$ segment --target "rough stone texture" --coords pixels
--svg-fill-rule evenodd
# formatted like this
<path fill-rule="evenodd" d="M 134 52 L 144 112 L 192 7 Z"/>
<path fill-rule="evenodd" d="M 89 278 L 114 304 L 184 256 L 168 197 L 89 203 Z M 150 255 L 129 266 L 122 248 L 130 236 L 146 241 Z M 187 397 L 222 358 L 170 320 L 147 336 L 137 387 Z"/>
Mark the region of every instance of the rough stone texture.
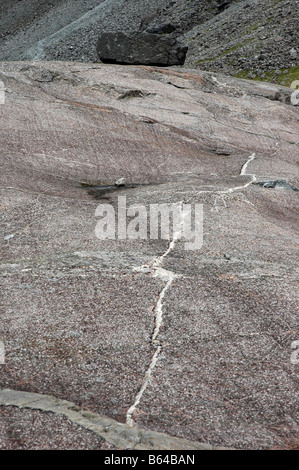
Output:
<path fill-rule="evenodd" d="M 100 35 L 97 47 L 99 57 L 102 62 L 137 65 L 151 65 L 164 66 L 183 65 L 185 61 L 187 51 L 187 47 L 180 44 L 173 38 L 169 35 L 162 35 L 145 32 L 133 32 L 129 33 L 115 32 L 105 32 Z"/>
<path fill-rule="evenodd" d="M 118 450 L 115 446 L 111 445 L 94 433 L 86 429 L 82 426 L 72 424 L 64 417 L 38 411 L 25 409 L 19 410 L 14 407 L 2 407 L 0 410 L 0 450 L 100 450 Z"/>
<path fill-rule="evenodd" d="M 252 79 L 256 78 L 270 80 L 274 82 L 290 85 L 294 80 L 299 78 L 298 59 L 289 53 L 292 48 L 299 52 L 299 41 L 297 31 L 299 15 L 299 1 L 253 0 L 246 0 L 235 3 L 222 13 L 201 24 L 196 25 L 182 36 L 182 40 L 189 46 L 187 65 L 196 65 L 205 70 L 227 73 L 238 76 Z"/>
<path fill-rule="evenodd" d="M 99 35 L 108 31 L 127 33 L 131 31 L 170 32 L 173 28 L 172 35 L 181 43 L 188 46 L 186 64 L 191 67 L 197 66 L 201 69 L 244 77 L 264 79 L 289 86 L 295 79 L 299 79 L 299 45 L 298 34 L 299 0 L 234 0 L 230 1 L 214 0 L 130 0 L 57 0 L 50 2 L 35 0 L 22 0 L 22 4 L 16 0 L 7 0 L 1 4 L 0 27 L 0 60 L 69 60 L 98 62 L 97 45 Z M 171 29 L 162 29 L 171 24 Z"/>
<path fill-rule="evenodd" d="M 8 429 L 3 427 L 4 442 L 13 443 L 19 449 L 23 446 L 28 449 L 35 447 L 40 448 L 39 440 L 49 443 L 48 434 L 40 436 L 36 439 L 34 433 L 40 426 L 35 424 L 38 416 L 35 412 L 34 428 L 25 429 L 27 419 L 31 417 L 33 413 L 28 413 L 27 409 L 50 412 L 55 415 L 47 415 L 46 418 L 40 417 L 43 421 L 43 425 L 51 436 L 52 445 L 56 451 L 59 447 L 64 450 L 69 446 L 67 438 L 55 443 L 56 433 L 62 433 L 61 429 L 55 430 L 61 424 L 70 429 L 64 429 L 69 440 L 74 432 L 69 423 L 74 423 L 77 433 L 84 438 L 72 445 L 77 449 L 86 448 L 90 450 L 94 448 L 112 450 L 110 449 L 161 450 L 215 450 L 212 445 L 203 444 L 173 437 L 166 434 L 143 430 L 139 430 L 80 408 L 72 403 L 45 395 L 3 389 L 0 393 L 0 405 L 7 407 L 16 407 L 27 410 L 23 413 L 4 412 L 0 409 L 4 418 L 8 418 Z M 19 417 L 18 428 L 22 422 L 24 429 L 15 430 L 11 424 Z M 61 417 L 67 417 L 67 426 Z M 97 443 L 92 444 L 92 436 Z M 89 434 L 86 429 L 93 432 Z M 98 435 L 101 439 L 95 439 Z M 87 437 L 91 438 L 89 443 Z"/>
<path fill-rule="evenodd" d="M 51 5 L 44 1 L 36 0 L 25 0 L 24 8 L 20 9 L 20 5 L 16 1 L 11 0 L 12 5 L 4 11 L 0 24 L 3 31 L 3 38 L 0 42 L 0 60 L 20 60 L 24 58 L 37 60 L 41 58 L 56 60 L 98 61 L 97 47 L 98 37 L 101 32 L 112 30 L 118 30 L 125 31 L 138 30 L 142 18 L 151 14 L 156 15 L 158 7 L 164 6 L 167 0 L 143 0 L 138 3 L 134 0 L 57 0 Z M 35 13 L 28 18 L 25 11 L 32 8 L 32 2 Z"/>
<path fill-rule="evenodd" d="M 298 448 L 298 364 L 291 361 L 293 342 L 299 340 L 297 306 L 298 258 L 298 191 L 299 185 L 298 162 L 299 108 L 289 104 L 292 90 L 271 84 L 243 81 L 217 74 L 186 69 L 50 62 L 0 63 L 0 78 L 6 87 L 6 103 L 0 106 L 1 274 L 1 314 L 0 337 L 5 347 L 5 364 L 1 365 L 0 388 L 46 395 L 58 400 L 65 400 L 100 416 L 144 430 L 159 432 L 201 444 L 241 449 Z M 108 202 L 117 208 L 118 195 L 127 196 L 127 205 L 184 202 L 202 203 L 204 210 L 204 245 L 199 251 L 185 251 L 183 240 L 98 240 L 95 235 L 97 205 Z M 0 411 L 13 430 L 20 415 L 9 407 Z M 2 447 L 17 448 L 24 444 L 1 431 Z M 55 413 L 46 423 L 56 429 L 73 424 L 57 421 Z M 91 448 L 105 443 L 84 434 L 84 445 Z M 71 428 L 72 439 L 64 445 L 76 446 L 78 429 Z M 37 443 L 41 447 L 51 446 L 46 435 Z M 114 186 L 119 178 L 126 178 L 125 186 Z M 32 420 L 31 409 L 23 420 Z M 9 395 L 3 405 L 11 403 Z"/>

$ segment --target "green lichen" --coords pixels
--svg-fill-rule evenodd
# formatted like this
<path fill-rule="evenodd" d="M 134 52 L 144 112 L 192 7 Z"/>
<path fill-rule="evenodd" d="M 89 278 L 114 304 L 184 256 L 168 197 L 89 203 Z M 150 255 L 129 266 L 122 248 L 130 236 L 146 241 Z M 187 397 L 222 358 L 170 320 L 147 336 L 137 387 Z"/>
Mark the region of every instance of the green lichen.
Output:
<path fill-rule="evenodd" d="M 195 66 L 199 65 L 206 62 L 212 62 L 216 60 L 224 57 L 236 51 L 245 47 L 252 42 L 256 40 L 252 38 L 247 38 L 249 39 L 244 39 L 243 41 L 236 44 L 230 48 L 223 51 L 219 54 L 216 56 L 198 60 L 195 64 Z"/>
<path fill-rule="evenodd" d="M 271 71 L 265 72 L 263 76 L 257 76 L 252 80 L 260 81 L 264 81 L 276 83 L 285 86 L 290 87 L 293 82 L 299 79 L 299 66 L 295 66 L 297 67 L 292 67 L 288 69 L 282 70 L 280 74 L 277 74 L 277 70 L 273 70 Z M 247 70 L 240 72 L 234 76 L 238 78 L 246 79 L 250 79 L 251 72 L 253 71 Z"/>

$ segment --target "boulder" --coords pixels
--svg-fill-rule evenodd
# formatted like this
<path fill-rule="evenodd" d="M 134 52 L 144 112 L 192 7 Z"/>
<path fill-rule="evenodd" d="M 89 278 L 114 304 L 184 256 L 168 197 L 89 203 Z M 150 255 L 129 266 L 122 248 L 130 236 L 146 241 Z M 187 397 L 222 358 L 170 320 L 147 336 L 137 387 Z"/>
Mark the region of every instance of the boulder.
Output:
<path fill-rule="evenodd" d="M 177 26 L 171 23 L 164 23 L 152 26 L 151 26 L 146 29 L 146 32 L 156 34 L 170 34 L 174 32 L 177 28 Z"/>
<path fill-rule="evenodd" d="M 174 38 L 168 35 L 164 36 L 145 32 L 133 32 L 129 33 L 119 32 L 103 32 L 99 38 L 97 48 L 98 54 L 101 61 L 107 63 L 113 63 L 137 65 L 152 65 L 165 66 L 182 65 L 184 64 L 188 47 L 181 44 Z"/>

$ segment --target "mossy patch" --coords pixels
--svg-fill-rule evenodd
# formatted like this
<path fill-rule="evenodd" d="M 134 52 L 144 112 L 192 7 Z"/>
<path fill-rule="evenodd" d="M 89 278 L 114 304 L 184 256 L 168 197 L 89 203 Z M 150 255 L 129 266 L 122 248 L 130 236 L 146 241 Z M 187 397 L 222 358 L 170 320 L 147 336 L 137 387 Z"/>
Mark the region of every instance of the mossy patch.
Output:
<path fill-rule="evenodd" d="M 285 86 L 290 87 L 293 82 L 299 79 L 299 66 L 295 66 L 297 67 L 292 67 L 288 69 L 281 70 L 279 74 L 277 74 L 277 70 L 273 70 L 271 71 L 265 72 L 263 76 L 257 76 L 252 80 L 260 81 L 264 81 L 276 83 Z M 251 78 L 252 71 L 248 70 L 247 71 L 243 71 L 233 76 L 238 78 L 247 79 Z"/>
<path fill-rule="evenodd" d="M 244 39 L 243 41 L 236 44 L 230 48 L 223 51 L 219 54 L 216 56 L 203 59 L 199 60 L 195 63 L 195 66 L 199 65 L 206 62 L 212 62 L 218 59 L 223 58 L 226 56 L 228 56 L 233 53 L 244 48 L 251 43 L 255 41 L 255 39 L 253 38 L 247 38 L 249 39 Z"/>

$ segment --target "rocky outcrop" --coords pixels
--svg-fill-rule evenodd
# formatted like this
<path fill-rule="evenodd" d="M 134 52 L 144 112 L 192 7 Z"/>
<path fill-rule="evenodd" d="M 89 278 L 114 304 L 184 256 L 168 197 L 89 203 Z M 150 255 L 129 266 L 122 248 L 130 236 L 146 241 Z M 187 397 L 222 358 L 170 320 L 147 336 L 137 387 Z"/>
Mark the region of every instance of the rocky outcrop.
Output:
<path fill-rule="evenodd" d="M 0 63 L 0 80 L 4 83 L 5 101 L 0 106 L 0 193 L 1 197 L 0 262 L 1 319 L 0 391 L 0 448 L 24 448 L 31 443 L 37 448 L 55 447 L 55 436 L 65 436 L 58 446 L 94 448 L 146 446 L 157 449 L 201 447 L 202 442 L 210 446 L 243 449 L 298 449 L 298 325 L 296 284 L 298 280 L 298 134 L 298 107 L 289 104 L 292 90 L 269 83 L 259 83 L 191 69 L 54 62 Z M 129 228 L 139 207 L 148 212 L 153 204 L 190 205 L 203 208 L 203 246 L 188 250 L 175 232 L 168 239 L 144 237 L 100 239 L 95 235 L 102 205 L 118 214 L 118 204 L 126 199 Z"/>
<path fill-rule="evenodd" d="M 11 390 L 0 390 L 0 406 L 19 408 L 27 411 L 16 415 L 19 419 L 18 428 L 20 433 L 24 420 L 24 414 L 30 415 L 27 410 L 35 410 L 47 412 L 51 417 L 47 423 L 47 428 L 51 436 L 60 417 L 63 416 L 67 418 L 69 423 L 73 423 L 82 427 L 76 430 L 81 438 L 80 446 L 82 443 L 82 435 L 84 439 L 87 433 L 86 430 L 92 431 L 88 435 L 101 437 L 99 449 L 108 449 L 112 448 L 117 450 L 128 449 L 153 451 L 154 450 L 225 450 L 212 447 L 212 445 L 176 438 L 163 433 L 159 433 L 135 428 L 98 415 L 87 410 L 81 409 L 75 404 L 46 395 L 15 391 Z M 35 433 L 35 440 L 31 441 L 31 446 L 36 446 L 37 436 L 37 430 L 40 434 L 42 429 L 36 429 L 36 417 L 37 413 L 35 413 L 32 426 L 29 431 L 22 429 L 22 432 L 27 434 L 27 440 L 31 440 Z M 12 421 L 0 409 L 0 414 L 2 418 L 12 435 L 18 435 L 16 430 L 12 428 Z M 0 443 L 0 449 L 3 449 L 2 443 L 10 444 L 6 438 L 3 428 Z M 62 451 L 66 447 L 60 447 L 60 438 L 52 448 L 57 451 L 58 445 Z M 19 439 L 24 442 L 23 436 L 19 434 Z M 30 449 L 26 441 L 24 448 Z M 84 442 L 88 449 L 91 444 Z M 68 428 L 67 435 L 72 434 Z M 50 436 L 45 438 L 49 441 L 51 440 Z M 11 439 L 13 447 L 16 444 Z"/>
<path fill-rule="evenodd" d="M 188 47 L 182 45 L 174 38 L 169 35 L 164 35 L 146 32 L 132 32 L 128 33 L 118 32 L 107 32 L 100 35 L 97 47 L 98 54 L 101 61 L 105 63 L 112 63 L 138 65 L 151 65 L 164 66 L 183 65 L 185 60 Z"/>
<path fill-rule="evenodd" d="M 23 0 L 21 9 L 18 0 L 7 0 L 0 7 L 0 60 L 67 60 L 85 62 L 98 62 L 97 44 L 99 35 L 111 31 L 120 31 L 126 34 L 137 30 L 162 34 L 170 32 L 179 42 L 188 47 L 185 65 L 215 72 L 220 72 L 244 78 L 266 80 L 288 86 L 294 81 L 299 79 L 298 19 L 299 11 L 299 1 L 247 0 L 150 0 L 77 0 L 73 3 L 68 0 L 54 0 L 50 2 L 34 0 Z"/>

